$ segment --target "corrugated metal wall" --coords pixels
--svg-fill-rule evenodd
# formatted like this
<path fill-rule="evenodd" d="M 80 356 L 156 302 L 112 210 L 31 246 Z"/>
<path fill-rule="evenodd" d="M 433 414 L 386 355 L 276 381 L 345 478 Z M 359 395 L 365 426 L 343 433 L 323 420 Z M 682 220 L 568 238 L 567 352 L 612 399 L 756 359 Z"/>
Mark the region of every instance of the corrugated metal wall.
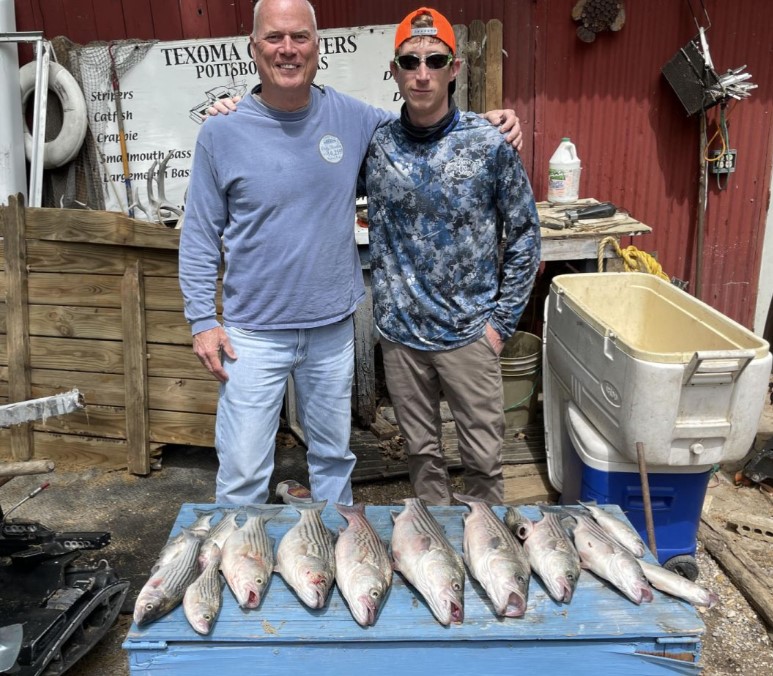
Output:
<path fill-rule="evenodd" d="M 502 19 L 504 26 L 503 104 L 517 109 L 527 135 L 523 153 L 538 199 L 545 197 L 547 161 L 563 135 L 571 136 L 583 161 L 582 194 L 612 201 L 655 229 L 653 234 L 633 241 L 638 248 L 657 253 L 666 273 L 692 283 L 688 290 L 694 291 L 699 157 L 699 121 L 688 117 L 659 70 L 697 31 L 690 7 L 700 11 L 700 0 L 625 0 L 627 19 L 620 33 L 601 33 L 591 45 L 578 40 L 570 13 L 576 0 L 437 0 L 429 4 L 446 14 L 453 23 L 468 24 L 474 20 Z M 712 25 L 707 34 L 715 67 L 719 72 L 746 64 L 758 87 L 750 99 L 729 107 L 730 143 L 738 152 L 737 168 L 723 191 L 710 176 L 703 246 L 703 300 L 747 326 L 752 326 L 766 215 L 769 208 L 773 134 L 771 115 L 773 84 L 773 45 L 768 28 L 773 24 L 773 3 L 768 0 L 704 0 Z M 132 38 L 175 39 L 243 34 L 250 30 L 252 0 L 15 0 L 18 30 L 44 30 L 47 36 L 66 35 L 75 42 Z M 320 28 L 394 23 L 418 6 L 416 0 L 394 0 L 390 3 L 353 0 L 315 0 Z M 717 108 L 709 112 L 709 136 L 713 135 Z"/>

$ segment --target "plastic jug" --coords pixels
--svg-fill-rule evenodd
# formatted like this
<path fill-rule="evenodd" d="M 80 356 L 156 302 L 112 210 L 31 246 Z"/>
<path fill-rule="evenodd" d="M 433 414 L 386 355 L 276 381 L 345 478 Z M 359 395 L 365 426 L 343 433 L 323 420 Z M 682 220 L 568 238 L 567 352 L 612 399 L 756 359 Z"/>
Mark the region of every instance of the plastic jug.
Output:
<path fill-rule="evenodd" d="M 581 162 L 577 154 L 575 146 L 568 137 L 564 137 L 549 161 L 548 193 L 547 198 L 548 202 L 561 204 L 578 201 L 581 169 Z"/>

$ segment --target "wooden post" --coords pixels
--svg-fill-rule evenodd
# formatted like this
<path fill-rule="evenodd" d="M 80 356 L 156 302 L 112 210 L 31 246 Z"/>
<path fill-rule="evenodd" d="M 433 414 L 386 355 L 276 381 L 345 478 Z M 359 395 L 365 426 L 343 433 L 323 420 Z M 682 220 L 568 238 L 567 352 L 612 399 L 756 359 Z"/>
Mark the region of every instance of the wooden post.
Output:
<path fill-rule="evenodd" d="M 354 387 L 353 386 L 354 409 L 359 424 L 366 428 L 375 420 L 376 406 L 374 351 L 374 338 L 373 305 L 370 270 L 366 268 L 363 272 L 365 281 L 366 295 L 355 311 L 354 316 L 355 358 Z"/>
<path fill-rule="evenodd" d="M 469 30 L 469 37 L 467 45 L 467 57 L 469 66 L 468 73 L 468 94 L 469 110 L 478 113 L 485 112 L 485 55 L 486 25 L 481 21 L 475 20 L 470 23 Z"/>
<path fill-rule="evenodd" d="M 31 399 L 28 287 L 25 211 L 23 195 L 10 196 L 8 207 L 2 210 L 4 217 L 3 230 L 7 287 L 6 305 L 7 309 L 7 350 L 8 354 L 9 402 L 19 402 Z M 29 461 L 34 455 L 33 430 L 32 422 L 28 422 L 10 428 L 12 458 L 18 461 Z"/>
<path fill-rule="evenodd" d="M 145 475 L 150 473 L 150 440 L 147 366 L 147 355 L 145 313 L 145 299 L 142 261 L 138 259 L 126 268 L 121 284 L 125 402 L 127 453 L 128 470 L 132 473 Z"/>
<path fill-rule="evenodd" d="M 497 19 L 492 19 L 486 25 L 485 62 L 485 100 L 484 111 L 502 109 L 502 83 L 503 61 L 503 29 L 502 22 Z"/>
<path fill-rule="evenodd" d="M 468 95 L 468 61 L 467 56 L 468 29 L 466 25 L 461 24 L 453 26 L 457 45 L 457 55 L 461 60 L 461 67 L 456 79 L 456 90 L 453 96 L 458 108 L 463 111 L 470 110 Z"/>

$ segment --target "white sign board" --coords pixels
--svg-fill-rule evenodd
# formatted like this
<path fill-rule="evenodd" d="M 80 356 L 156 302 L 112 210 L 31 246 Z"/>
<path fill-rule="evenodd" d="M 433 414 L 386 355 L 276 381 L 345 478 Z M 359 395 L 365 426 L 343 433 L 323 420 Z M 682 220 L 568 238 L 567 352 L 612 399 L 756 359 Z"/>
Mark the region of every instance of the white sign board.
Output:
<path fill-rule="evenodd" d="M 151 201 L 148 190 L 158 199 L 158 167 L 168 155 L 162 179 L 165 198 L 175 208 L 182 209 L 197 136 L 206 108 L 217 98 L 247 94 L 260 81 L 251 55 L 248 36 L 153 43 L 139 63 L 126 72 L 117 83 L 121 93 L 115 93 L 109 77 L 97 86 L 87 84 L 95 80 L 88 64 L 109 62 L 108 45 L 85 46 L 80 60 L 91 130 L 101 156 L 106 210 L 128 212 L 115 97 L 119 95 L 132 189 L 137 191 L 137 202 L 149 209 Z M 387 65 L 392 55 L 395 25 L 320 30 L 320 52 L 316 84 L 330 86 L 379 107 L 398 112 L 401 104 L 400 96 Z M 147 180 L 155 161 L 156 182 Z M 135 218 L 146 218 L 141 210 L 135 209 Z M 120 54 L 115 45 L 113 55 Z"/>

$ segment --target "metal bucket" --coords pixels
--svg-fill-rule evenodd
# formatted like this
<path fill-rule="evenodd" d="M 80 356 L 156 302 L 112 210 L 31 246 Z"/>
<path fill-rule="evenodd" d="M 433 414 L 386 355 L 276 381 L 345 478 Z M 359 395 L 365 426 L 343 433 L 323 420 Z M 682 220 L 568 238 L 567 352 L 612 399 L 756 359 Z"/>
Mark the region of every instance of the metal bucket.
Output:
<path fill-rule="evenodd" d="M 535 421 L 541 376 L 542 346 L 540 338 L 528 332 L 516 332 L 507 342 L 500 356 L 500 363 L 504 403 L 505 421 L 507 429 L 524 427 Z"/>

